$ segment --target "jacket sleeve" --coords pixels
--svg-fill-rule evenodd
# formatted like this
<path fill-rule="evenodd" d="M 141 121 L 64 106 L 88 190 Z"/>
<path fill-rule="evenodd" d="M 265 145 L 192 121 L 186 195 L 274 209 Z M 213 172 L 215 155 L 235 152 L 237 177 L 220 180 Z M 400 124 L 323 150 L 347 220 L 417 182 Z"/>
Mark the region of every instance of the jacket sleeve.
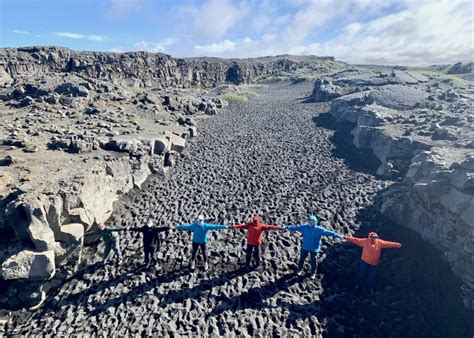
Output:
<path fill-rule="evenodd" d="M 401 243 L 395 242 L 386 241 L 382 240 L 379 240 L 380 246 L 382 248 L 399 248 L 401 247 Z"/>
<path fill-rule="evenodd" d="M 301 231 L 301 230 L 300 226 L 296 225 L 288 225 L 283 227 L 286 228 L 284 229 L 291 231 Z"/>
<path fill-rule="evenodd" d="M 325 236 L 338 238 L 343 237 L 340 234 L 335 232 L 331 230 L 325 229 L 323 229 L 322 235 Z"/>
<path fill-rule="evenodd" d="M 248 223 L 246 224 L 234 225 L 233 228 L 236 229 L 247 229 L 249 228 L 249 224 Z"/>
<path fill-rule="evenodd" d="M 366 239 L 364 238 L 360 238 L 349 236 L 345 238 L 347 239 L 346 240 L 356 245 L 363 247 L 364 244 Z"/>
<path fill-rule="evenodd" d="M 126 229 L 129 231 L 136 232 L 143 232 L 143 229 L 138 227 L 135 227 L 133 228 Z"/>
<path fill-rule="evenodd" d="M 192 230 L 192 225 L 188 225 L 184 224 L 185 225 L 180 225 L 176 226 L 176 229 L 179 230 Z"/>
<path fill-rule="evenodd" d="M 263 225 L 263 230 L 265 231 L 274 230 L 278 230 L 283 229 L 279 226 L 271 225 Z"/>
<path fill-rule="evenodd" d="M 85 233 L 84 236 L 85 237 L 91 236 L 102 235 L 100 231 L 93 231 L 91 232 Z"/>
<path fill-rule="evenodd" d="M 126 230 L 128 230 L 123 228 L 121 229 L 106 229 L 106 231 L 115 232 L 122 232 Z"/>
<path fill-rule="evenodd" d="M 228 226 L 217 224 L 206 224 L 206 228 L 210 230 L 215 230 L 226 229 L 227 227 Z"/>
<path fill-rule="evenodd" d="M 167 227 L 159 227 L 155 229 L 159 232 L 169 231 L 170 229 L 170 227 L 165 226 Z"/>

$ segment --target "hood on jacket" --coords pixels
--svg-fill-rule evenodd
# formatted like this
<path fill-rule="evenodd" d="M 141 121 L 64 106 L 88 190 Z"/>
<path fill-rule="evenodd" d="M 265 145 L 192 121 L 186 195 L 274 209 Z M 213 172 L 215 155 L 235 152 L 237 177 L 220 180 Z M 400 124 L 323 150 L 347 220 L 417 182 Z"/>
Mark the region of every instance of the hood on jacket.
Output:
<path fill-rule="evenodd" d="M 317 216 L 311 215 L 308 217 L 308 220 L 314 222 L 314 225 L 317 225 L 318 223 L 318 221 L 316 217 Z"/>
<path fill-rule="evenodd" d="M 252 217 L 252 223 L 256 224 L 261 223 L 262 219 L 260 216 L 256 215 Z"/>
<path fill-rule="evenodd" d="M 368 238 L 370 239 L 371 236 L 374 235 L 378 237 L 378 234 L 375 232 L 370 232 L 367 237 Z"/>

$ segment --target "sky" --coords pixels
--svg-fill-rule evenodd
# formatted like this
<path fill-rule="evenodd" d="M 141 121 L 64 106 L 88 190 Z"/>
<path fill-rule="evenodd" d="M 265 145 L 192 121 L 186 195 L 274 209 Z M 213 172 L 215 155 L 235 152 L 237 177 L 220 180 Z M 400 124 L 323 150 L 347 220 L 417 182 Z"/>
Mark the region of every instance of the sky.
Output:
<path fill-rule="evenodd" d="M 236 57 L 250 57 L 286 54 L 332 56 L 339 60 L 351 63 L 419 66 L 472 61 L 474 48 L 474 2 L 458 0 L 294 0 L 54 0 L 0 0 L 0 47 L 15 47 L 39 45 L 57 45 L 79 50 L 122 52 L 131 51 L 142 51 L 166 53 L 176 57 L 197 56 Z"/>

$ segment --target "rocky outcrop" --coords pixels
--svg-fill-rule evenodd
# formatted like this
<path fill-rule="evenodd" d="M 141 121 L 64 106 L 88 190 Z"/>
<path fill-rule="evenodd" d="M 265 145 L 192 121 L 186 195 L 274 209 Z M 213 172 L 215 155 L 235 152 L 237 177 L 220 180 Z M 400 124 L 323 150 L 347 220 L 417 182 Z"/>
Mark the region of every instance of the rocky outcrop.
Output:
<path fill-rule="evenodd" d="M 409 169 L 402 182 L 394 184 L 383 196 L 382 213 L 399 224 L 412 229 L 419 233 L 423 239 L 439 248 L 451 264 L 454 272 L 466 283 L 462 293 L 465 304 L 468 308 L 474 308 L 474 271 L 472 261 L 474 257 L 474 157 L 469 157 L 463 161 L 450 163 L 446 161 L 447 153 L 421 152 L 413 158 Z"/>
<path fill-rule="evenodd" d="M 469 308 L 474 308 L 474 211 L 474 152 L 472 148 L 474 132 L 470 126 L 474 121 L 471 112 L 472 99 L 466 86 L 450 86 L 434 78 L 428 80 L 398 71 L 395 79 L 369 73 L 359 79 L 357 75 L 338 77 L 316 82 L 313 97 L 316 101 L 332 100 L 330 114 L 337 120 L 353 123 L 352 135 L 354 144 L 358 149 L 369 149 L 381 164 L 375 174 L 398 181 L 382 195 L 381 213 L 397 223 L 418 232 L 424 240 L 436 246 L 450 263 L 453 270 L 464 282 L 462 294 L 465 305 Z M 407 81 L 414 78 L 418 81 Z"/>
<path fill-rule="evenodd" d="M 1 277 L 6 280 L 17 279 L 27 279 L 31 281 L 43 281 L 51 279 L 55 275 L 54 251 L 35 252 L 27 250 L 24 250 L 19 253 L 10 257 L 2 263 L 1 270 Z"/>
<path fill-rule="evenodd" d="M 163 88 L 174 87 L 189 88 L 194 87 L 211 88 L 219 84 L 226 83 L 240 84 L 249 83 L 257 77 L 272 74 L 279 74 L 283 72 L 293 72 L 299 69 L 305 69 L 319 72 L 326 66 L 329 73 L 335 63 L 333 57 L 318 57 L 310 56 L 302 57 L 286 56 L 231 60 L 227 59 L 205 58 L 181 58 L 177 59 L 165 54 L 155 54 L 144 52 L 117 53 L 95 52 L 78 52 L 60 47 L 29 47 L 14 49 L 0 49 L 0 66 L 4 71 L 2 81 L 8 81 L 9 77 L 15 79 L 26 73 L 33 74 L 43 74 L 63 72 L 74 73 L 128 87 L 155 87 Z"/>

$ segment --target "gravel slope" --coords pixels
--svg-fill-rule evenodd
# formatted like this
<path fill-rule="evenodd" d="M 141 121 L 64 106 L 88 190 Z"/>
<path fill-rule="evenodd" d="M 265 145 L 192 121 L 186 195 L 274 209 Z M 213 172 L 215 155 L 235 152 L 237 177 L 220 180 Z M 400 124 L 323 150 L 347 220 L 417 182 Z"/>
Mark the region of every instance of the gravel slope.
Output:
<path fill-rule="evenodd" d="M 368 166 L 370 159 L 364 157 L 359 163 L 341 158 L 354 155 L 341 133 L 334 132 L 322 117 L 313 121 L 314 116 L 327 111 L 326 104 L 304 103 L 313 88 L 311 83 L 301 82 L 297 84 L 281 83 L 262 87 L 251 101 L 232 103 L 224 114 L 200 120 L 200 134 L 187 150 L 176 169 L 165 178 L 155 177 L 149 180 L 142 191 L 135 191 L 124 199 L 114 215 L 118 226 L 139 226 L 150 216 L 167 225 L 190 222 L 202 208 L 207 210 L 209 222 L 242 223 L 255 213 L 263 214 L 268 223 L 285 224 L 305 221 L 308 212 L 325 217 L 330 227 L 346 234 L 350 231 L 362 236 L 374 228 L 385 238 L 403 242 L 403 249 L 384 252 L 379 275 L 382 289 L 373 296 L 353 292 L 353 281 L 360 252 L 348 243 L 325 242 L 317 281 L 293 275 L 300 242 L 298 235 L 282 232 L 271 232 L 266 235 L 265 265 L 260 270 L 246 273 L 239 269 L 245 242 L 245 232 L 224 230 L 210 234 L 211 269 L 208 273 L 188 271 L 190 248 L 189 233 L 171 231 L 160 251 L 161 266 L 156 272 L 137 270 L 141 259 L 141 239 L 127 232 L 121 237 L 126 261 L 121 267 L 108 266 L 104 269 L 89 268 L 60 288 L 40 311 L 15 313 L 6 332 L 21 334 L 102 334 L 106 335 L 155 334 L 201 334 L 294 334 L 340 336 L 420 336 L 469 337 L 474 331 L 470 318 L 474 314 L 464 309 L 458 296 L 460 283 L 435 251 L 407 230 L 381 223 L 372 205 L 386 184 L 360 169 Z"/>

